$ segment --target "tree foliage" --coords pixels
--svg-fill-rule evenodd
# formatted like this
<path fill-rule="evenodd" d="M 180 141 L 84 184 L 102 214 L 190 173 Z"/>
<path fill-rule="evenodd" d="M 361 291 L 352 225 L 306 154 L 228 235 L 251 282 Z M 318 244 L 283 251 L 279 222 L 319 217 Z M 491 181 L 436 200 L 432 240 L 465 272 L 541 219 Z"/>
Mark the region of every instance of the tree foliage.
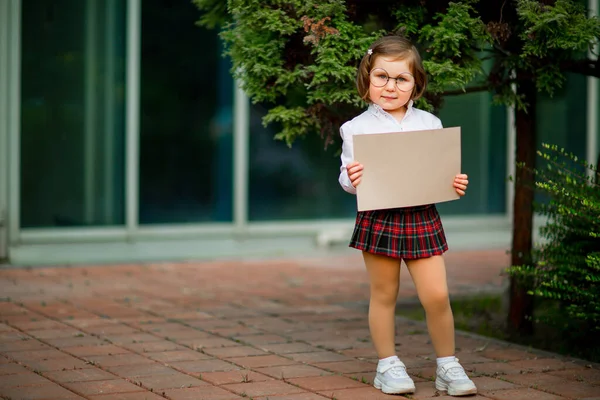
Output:
<path fill-rule="evenodd" d="M 598 168 L 585 162 L 578 160 L 576 156 L 554 145 L 543 145 L 543 151 L 537 152 L 546 163 L 546 168 L 535 170 L 536 179 L 535 186 L 538 191 L 550 198 L 550 202 L 537 204 L 537 210 L 548 218 L 548 222 L 542 227 L 541 232 L 544 242 L 534 253 L 536 260 L 536 267 L 528 266 L 514 266 L 508 271 L 514 275 L 531 282 L 530 294 L 541 298 L 556 300 L 561 306 L 558 310 L 558 318 L 553 318 L 554 321 L 576 321 L 586 323 L 589 329 L 600 331 L 600 300 L 597 295 L 600 291 L 600 183 L 585 173 L 585 169 L 591 169 L 597 175 Z"/>
<path fill-rule="evenodd" d="M 213 0 L 192 0 L 202 12 L 198 24 L 208 27 L 218 26 L 233 64 L 232 72 L 252 101 L 271 104 L 263 123 L 276 123 L 280 129 L 276 136 L 291 145 L 295 139 L 317 131 L 330 143 L 337 133 L 340 124 L 360 111 L 365 105 L 356 92 L 354 84 L 357 65 L 371 43 L 378 37 L 388 34 L 402 34 L 411 38 L 421 50 L 429 80 L 428 94 L 417 106 L 432 111 L 439 109 L 445 95 L 458 94 L 475 90 L 488 90 L 494 93 L 497 103 L 527 107 L 510 85 L 519 83 L 510 72 L 518 68 L 527 72 L 526 78 L 535 80 L 538 90 L 551 94 L 563 84 L 566 70 L 596 75 L 597 63 L 587 59 L 587 53 L 600 35 L 600 25 L 596 17 L 588 17 L 583 6 L 570 0 L 543 2 L 529 0 L 505 1 L 419 1 L 299 0 L 285 1 L 229 0 L 225 3 Z"/>

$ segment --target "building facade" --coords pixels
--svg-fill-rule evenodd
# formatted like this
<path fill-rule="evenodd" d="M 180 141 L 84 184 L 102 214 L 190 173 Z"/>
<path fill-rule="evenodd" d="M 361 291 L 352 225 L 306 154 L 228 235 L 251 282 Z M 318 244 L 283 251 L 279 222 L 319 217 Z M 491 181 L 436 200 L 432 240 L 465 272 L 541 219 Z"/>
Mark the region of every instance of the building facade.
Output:
<path fill-rule="evenodd" d="M 356 199 L 338 187 L 339 145 L 325 150 L 318 135 L 296 142 L 291 149 L 273 139 L 273 128 L 261 126 L 266 107 L 251 103 L 233 81 L 217 33 L 194 25 L 200 14 L 190 1 L 155 0 L 0 0 L 0 258 L 17 265 L 213 257 L 252 254 L 282 254 L 286 248 L 317 243 L 347 241 L 353 223 Z M 457 201 L 439 205 L 450 239 L 467 247 L 506 246 L 510 233 L 512 190 L 508 180 L 514 164 L 514 134 L 511 109 L 493 105 L 490 93 L 476 93 L 447 98 L 440 116 L 445 126 L 462 126 L 463 171 L 470 175 L 469 196 Z M 563 89 L 552 98 L 542 97 L 538 113 L 539 141 L 557 144 L 592 162 L 597 159 L 599 148 L 597 80 L 570 74 Z M 596 11 L 596 1 L 588 3 Z"/>

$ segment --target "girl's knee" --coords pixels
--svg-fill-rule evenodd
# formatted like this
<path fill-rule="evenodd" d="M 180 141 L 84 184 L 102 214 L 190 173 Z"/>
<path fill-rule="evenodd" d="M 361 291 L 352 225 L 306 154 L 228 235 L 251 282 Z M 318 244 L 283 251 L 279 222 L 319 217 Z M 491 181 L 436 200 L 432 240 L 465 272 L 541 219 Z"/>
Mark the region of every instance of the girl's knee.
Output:
<path fill-rule="evenodd" d="M 385 284 L 372 284 L 370 297 L 372 302 L 375 302 L 382 305 L 395 306 L 398 296 L 399 284 L 387 283 Z"/>
<path fill-rule="evenodd" d="M 448 292 L 444 290 L 440 290 L 427 294 L 421 301 L 424 308 L 426 312 L 431 313 L 437 313 L 446 311 L 450 309 L 450 304 Z"/>

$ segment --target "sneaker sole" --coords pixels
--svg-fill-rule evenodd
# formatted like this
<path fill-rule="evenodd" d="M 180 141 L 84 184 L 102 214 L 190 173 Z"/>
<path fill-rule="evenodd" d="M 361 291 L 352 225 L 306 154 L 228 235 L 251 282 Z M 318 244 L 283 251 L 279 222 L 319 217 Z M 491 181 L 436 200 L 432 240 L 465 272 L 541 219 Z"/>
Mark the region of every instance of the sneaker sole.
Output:
<path fill-rule="evenodd" d="M 477 389 L 476 387 L 470 388 L 472 389 L 460 390 L 449 390 L 449 389 L 448 385 L 443 382 L 439 381 L 436 378 L 435 385 L 436 389 L 439 391 L 445 391 L 451 396 L 466 396 L 470 395 L 477 394 Z"/>
<path fill-rule="evenodd" d="M 374 387 L 379 390 L 386 394 L 401 394 L 414 393 L 415 391 L 415 386 L 403 388 L 397 389 L 390 388 L 390 387 L 381 383 L 379 379 L 375 378 L 374 383 Z"/>

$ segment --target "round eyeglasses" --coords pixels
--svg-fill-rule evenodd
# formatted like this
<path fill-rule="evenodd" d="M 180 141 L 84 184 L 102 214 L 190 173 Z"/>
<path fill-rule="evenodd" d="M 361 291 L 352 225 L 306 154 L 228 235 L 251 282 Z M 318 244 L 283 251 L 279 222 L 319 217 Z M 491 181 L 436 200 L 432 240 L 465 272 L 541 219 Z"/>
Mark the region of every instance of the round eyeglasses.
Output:
<path fill-rule="evenodd" d="M 401 74 L 394 78 L 389 77 L 387 71 L 381 68 L 374 68 L 370 73 L 370 82 L 373 86 L 378 87 L 382 87 L 386 85 L 390 79 L 394 79 L 397 88 L 401 91 L 406 92 L 410 91 L 414 88 L 415 82 L 413 75 L 408 72 L 401 73 Z"/>

